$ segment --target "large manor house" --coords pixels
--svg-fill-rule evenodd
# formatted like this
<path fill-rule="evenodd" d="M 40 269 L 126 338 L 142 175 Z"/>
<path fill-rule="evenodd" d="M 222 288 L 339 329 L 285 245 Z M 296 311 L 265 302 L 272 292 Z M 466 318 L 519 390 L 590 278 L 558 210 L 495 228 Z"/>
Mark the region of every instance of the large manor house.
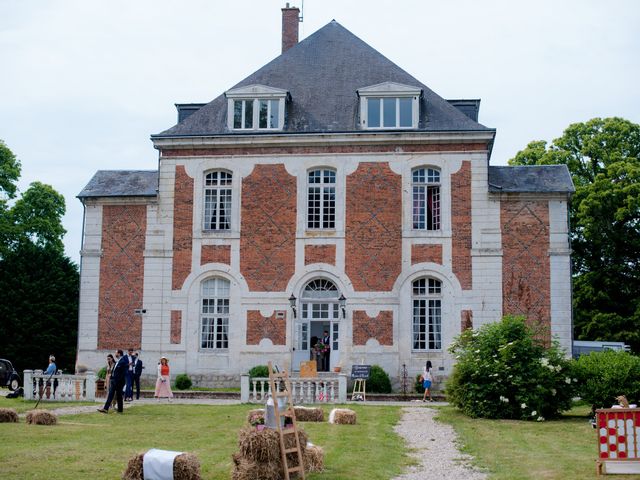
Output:
<path fill-rule="evenodd" d="M 252 367 L 272 361 L 294 372 L 311 356 L 312 338 L 330 332 L 331 364 L 349 372 L 352 364 L 379 364 L 396 380 L 405 366 L 412 375 L 430 359 L 439 375 L 450 373 L 454 360 L 447 348 L 461 331 L 497 321 L 505 314 L 521 314 L 544 329 L 542 334 L 569 349 L 572 339 L 570 256 L 568 236 L 568 200 L 574 189 L 566 166 L 491 167 L 490 158 L 496 130 L 478 123 L 480 99 L 445 100 L 335 21 L 298 42 L 299 9 L 283 8 L 282 54 L 206 104 L 177 104 L 177 124 L 150 138 L 160 157 L 157 170 L 98 171 L 78 196 L 85 207 L 82 253 L 78 362 L 97 369 L 115 348 L 135 348 L 150 362 L 164 355 L 171 359 L 172 373 L 184 372 L 206 384 L 233 384 Z"/>

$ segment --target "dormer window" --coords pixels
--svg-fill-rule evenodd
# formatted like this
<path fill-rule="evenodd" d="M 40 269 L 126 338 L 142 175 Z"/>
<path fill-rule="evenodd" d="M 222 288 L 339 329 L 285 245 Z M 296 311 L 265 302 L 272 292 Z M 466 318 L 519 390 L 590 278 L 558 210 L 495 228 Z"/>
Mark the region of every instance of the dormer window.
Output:
<path fill-rule="evenodd" d="M 414 129 L 418 127 L 419 115 L 419 99 L 423 91 L 416 87 L 389 82 L 362 88 L 357 91 L 360 98 L 360 121 L 362 129 Z"/>
<path fill-rule="evenodd" d="M 262 85 L 252 85 L 227 91 L 225 94 L 228 100 L 228 128 L 235 131 L 248 130 L 282 130 L 284 125 L 285 101 L 289 95 L 287 91 Z"/>

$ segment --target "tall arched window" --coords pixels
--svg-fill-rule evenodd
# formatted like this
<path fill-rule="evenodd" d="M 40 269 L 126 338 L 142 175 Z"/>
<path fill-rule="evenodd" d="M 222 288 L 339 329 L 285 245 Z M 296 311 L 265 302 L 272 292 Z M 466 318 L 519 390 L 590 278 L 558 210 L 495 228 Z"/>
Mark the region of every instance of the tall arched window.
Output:
<path fill-rule="evenodd" d="M 307 222 L 307 229 L 334 229 L 335 225 L 336 205 L 335 206 L 336 171 L 328 169 L 316 169 L 308 172 Z"/>
<path fill-rule="evenodd" d="M 212 171 L 205 174 L 204 185 L 204 219 L 203 230 L 229 230 L 231 219 L 232 173 L 225 171 Z"/>
<path fill-rule="evenodd" d="M 414 281 L 412 285 L 413 319 L 413 350 L 437 350 L 441 349 L 442 326 L 442 286 L 439 280 L 431 278 L 421 278 Z"/>
<path fill-rule="evenodd" d="M 439 230 L 441 221 L 440 188 L 440 171 L 433 168 L 417 168 L 412 173 L 413 228 L 417 230 Z"/>
<path fill-rule="evenodd" d="M 229 311 L 229 302 L 230 282 L 222 278 L 212 278 L 202 282 L 201 293 L 201 340 L 200 344 L 202 349 L 228 349 Z"/>

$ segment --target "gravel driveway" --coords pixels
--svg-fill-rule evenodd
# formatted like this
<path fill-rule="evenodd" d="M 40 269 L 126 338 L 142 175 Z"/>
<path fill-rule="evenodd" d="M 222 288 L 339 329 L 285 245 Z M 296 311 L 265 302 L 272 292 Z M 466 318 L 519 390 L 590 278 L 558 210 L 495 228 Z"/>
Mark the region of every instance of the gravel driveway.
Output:
<path fill-rule="evenodd" d="M 408 407 L 403 409 L 403 413 L 400 423 L 395 427 L 395 431 L 407 441 L 407 445 L 414 451 L 410 454 L 419 460 L 420 465 L 408 469 L 406 473 L 396 477 L 392 480 L 438 480 L 442 479 L 453 480 L 483 480 L 487 478 L 486 474 L 474 468 L 469 464 L 470 456 L 461 453 L 456 446 L 456 436 L 452 427 L 435 421 L 436 410 L 423 407 Z"/>

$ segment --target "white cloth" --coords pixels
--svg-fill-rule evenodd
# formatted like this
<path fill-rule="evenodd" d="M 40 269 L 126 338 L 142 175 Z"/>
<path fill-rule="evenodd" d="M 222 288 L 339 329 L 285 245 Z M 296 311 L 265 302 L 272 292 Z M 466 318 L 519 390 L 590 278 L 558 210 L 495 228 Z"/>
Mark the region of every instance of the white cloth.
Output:
<path fill-rule="evenodd" d="M 170 451 L 155 449 L 151 449 L 143 456 L 143 468 L 144 480 L 173 480 L 173 466 L 175 457 L 182 454 L 183 452 Z"/>

